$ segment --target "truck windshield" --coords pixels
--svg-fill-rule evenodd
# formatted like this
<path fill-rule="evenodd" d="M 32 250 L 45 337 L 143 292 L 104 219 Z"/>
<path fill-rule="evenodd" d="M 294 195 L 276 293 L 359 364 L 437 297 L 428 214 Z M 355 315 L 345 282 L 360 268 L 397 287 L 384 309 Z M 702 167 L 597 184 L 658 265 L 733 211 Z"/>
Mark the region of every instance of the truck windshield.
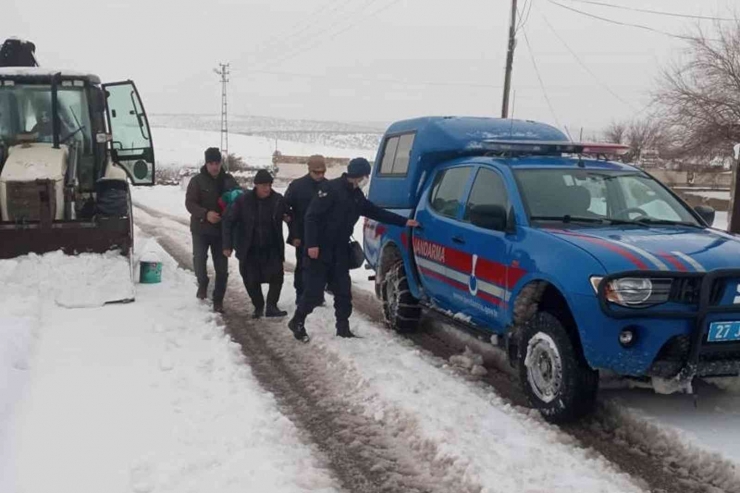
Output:
<path fill-rule="evenodd" d="M 51 85 L 23 84 L 0 86 L 0 141 L 7 147 L 25 142 L 53 143 L 51 95 Z M 60 143 L 71 144 L 75 143 L 82 154 L 92 154 L 92 143 L 89 110 L 84 87 L 70 86 L 59 86 L 58 91 L 58 111 L 60 122 Z"/>
<path fill-rule="evenodd" d="M 640 171 L 624 171 L 556 169 L 521 169 L 514 172 L 531 221 L 548 220 L 571 222 L 658 224 L 683 224 L 691 226 L 701 226 L 692 213 L 658 182 Z"/>

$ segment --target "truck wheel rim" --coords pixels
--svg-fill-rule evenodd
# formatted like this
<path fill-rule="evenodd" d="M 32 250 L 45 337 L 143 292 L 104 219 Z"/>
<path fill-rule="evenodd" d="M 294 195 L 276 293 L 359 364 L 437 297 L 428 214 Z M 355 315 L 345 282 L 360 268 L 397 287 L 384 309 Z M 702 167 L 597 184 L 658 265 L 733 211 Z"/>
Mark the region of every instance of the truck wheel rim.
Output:
<path fill-rule="evenodd" d="M 550 337 L 542 333 L 537 333 L 529 341 L 525 363 L 527 370 L 527 376 L 531 389 L 538 399 L 546 403 L 552 402 L 558 395 L 562 386 L 563 372 L 562 361 L 557 346 Z"/>

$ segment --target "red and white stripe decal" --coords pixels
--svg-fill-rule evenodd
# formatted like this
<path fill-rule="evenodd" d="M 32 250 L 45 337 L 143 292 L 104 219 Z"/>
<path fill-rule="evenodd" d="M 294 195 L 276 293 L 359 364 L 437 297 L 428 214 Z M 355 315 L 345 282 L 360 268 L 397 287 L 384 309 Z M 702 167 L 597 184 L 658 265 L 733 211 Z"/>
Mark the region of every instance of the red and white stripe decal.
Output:
<path fill-rule="evenodd" d="M 705 272 L 704 268 L 699 262 L 685 254 L 675 251 L 668 253 L 664 252 L 660 252 L 656 255 L 651 253 L 644 249 L 628 243 L 612 239 L 606 239 L 587 235 L 571 231 L 555 229 L 550 229 L 553 233 L 562 235 L 575 237 L 603 247 L 617 253 L 631 262 L 640 270 L 649 270 L 653 268 L 663 271 L 668 271 L 673 270 L 669 265 L 680 272 L 687 271 L 686 263 L 699 272 Z M 648 267 L 649 262 L 653 267 Z M 681 262 L 682 259 L 685 263 Z"/>
<path fill-rule="evenodd" d="M 415 260 L 419 269 L 423 274 L 495 305 L 499 306 L 509 299 L 510 293 L 505 287 L 514 285 L 527 273 L 523 269 L 513 266 L 508 267 L 502 264 L 478 257 L 443 245 L 418 238 L 413 238 Z M 476 287 L 474 291 L 470 289 L 471 274 L 476 277 Z"/>

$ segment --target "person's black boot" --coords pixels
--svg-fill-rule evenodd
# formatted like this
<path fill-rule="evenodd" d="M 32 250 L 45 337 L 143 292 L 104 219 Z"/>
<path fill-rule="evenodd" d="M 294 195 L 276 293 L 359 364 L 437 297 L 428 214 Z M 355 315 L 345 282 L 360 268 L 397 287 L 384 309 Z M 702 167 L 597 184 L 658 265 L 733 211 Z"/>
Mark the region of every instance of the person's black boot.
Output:
<path fill-rule="evenodd" d="M 339 327 L 338 326 L 336 335 L 339 337 L 346 338 L 356 338 L 359 337 L 352 333 L 349 327 Z"/>
<path fill-rule="evenodd" d="M 281 310 L 276 306 L 278 305 L 268 305 L 265 312 L 265 316 L 268 317 L 283 317 L 287 315 L 288 313 L 287 311 Z"/>
<path fill-rule="evenodd" d="M 288 323 L 288 327 L 293 333 L 295 338 L 302 342 L 307 343 L 311 340 L 305 329 L 304 323 L 298 321 L 293 317 Z"/>
<path fill-rule="evenodd" d="M 255 307 L 252 316 L 253 319 L 261 319 L 264 313 L 264 308 L 262 307 Z"/>
<path fill-rule="evenodd" d="M 196 296 L 200 300 L 205 300 L 207 296 L 207 285 L 199 285 Z"/>
<path fill-rule="evenodd" d="M 223 301 L 214 301 L 213 304 L 213 308 L 214 312 L 220 313 L 223 314 L 224 312 Z"/>

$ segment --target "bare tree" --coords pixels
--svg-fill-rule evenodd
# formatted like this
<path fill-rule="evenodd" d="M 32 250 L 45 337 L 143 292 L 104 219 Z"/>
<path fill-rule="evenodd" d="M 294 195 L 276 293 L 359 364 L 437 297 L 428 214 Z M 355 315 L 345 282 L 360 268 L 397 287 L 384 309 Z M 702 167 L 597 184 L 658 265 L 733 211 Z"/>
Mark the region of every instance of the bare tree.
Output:
<path fill-rule="evenodd" d="M 630 148 L 629 155 L 633 161 L 638 160 L 642 157 L 643 151 L 650 149 L 651 150 L 657 150 L 661 147 L 662 133 L 661 123 L 651 118 L 645 119 L 637 119 L 631 122 L 626 133 L 626 143 Z"/>
<path fill-rule="evenodd" d="M 620 144 L 624 144 L 628 126 L 627 123 L 618 121 L 612 121 L 606 129 L 604 130 L 603 135 L 604 140 L 609 143 Z"/>
<path fill-rule="evenodd" d="M 687 37 L 689 45 L 684 60 L 675 62 L 663 71 L 661 88 L 657 91 L 655 98 L 661 110 L 661 116 L 675 143 L 685 157 L 706 158 L 729 153 L 733 144 L 740 141 L 740 19 L 728 26 L 717 24 L 711 35 L 699 27 L 695 34 Z"/>

